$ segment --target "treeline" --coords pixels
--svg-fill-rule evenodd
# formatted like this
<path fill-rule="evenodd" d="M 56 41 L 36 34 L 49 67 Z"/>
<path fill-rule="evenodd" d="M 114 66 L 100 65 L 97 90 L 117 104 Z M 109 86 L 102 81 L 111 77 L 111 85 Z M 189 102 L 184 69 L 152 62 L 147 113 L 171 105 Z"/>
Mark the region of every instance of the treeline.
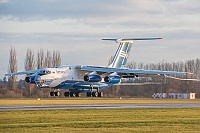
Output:
<path fill-rule="evenodd" d="M 113 86 L 104 90 L 104 94 L 105 93 L 107 97 L 151 97 L 153 93 L 157 93 L 161 92 L 166 93 L 172 92 L 189 93 L 196 93 L 196 98 L 200 98 L 200 81 L 180 80 L 172 78 L 170 78 L 162 76 L 155 76 L 153 77 L 139 77 L 133 80 L 132 79 L 128 79 L 129 82 L 136 83 L 142 83 L 140 84 L 135 85 L 129 86 L 131 85 L 123 86 Z M 185 62 L 181 61 L 177 62 L 172 62 L 162 61 L 158 63 L 146 63 L 148 64 L 143 63 L 131 62 L 127 64 L 127 67 L 132 69 L 136 69 L 157 70 L 169 71 L 190 72 L 195 74 L 184 76 L 178 77 L 176 78 L 189 79 L 200 79 L 200 59 L 198 58 L 193 60 L 193 59 L 185 61 Z M 153 84 L 145 84 L 146 82 L 151 83 Z"/>
<path fill-rule="evenodd" d="M 39 97 L 37 96 L 44 97 L 48 97 L 49 93 L 48 89 L 44 90 L 39 88 L 34 85 L 31 84 L 31 85 L 25 83 L 24 80 L 17 81 L 17 76 L 10 76 L 7 80 L 5 76 L 0 82 L 0 97 Z M 39 49 L 36 55 L 36 57 L 34 53 L 31 49 L 27 49 L 25 57 L 24 65 L 24 69 L 27 70 L 31 70 L 49 67 L 59 66 L 61 63 L 60 51 L 53 51 L 53 53 L 52 54 L 49 50 L 45 51 L 43 49 Z M 11 47 L 10 52 L 9 50 L 10 57 L 9 55 L 8 72 L 9 73 L 17 72 L 18 71 L 17 64 L 17 54 L 15 48 L 16 47 Z"/>

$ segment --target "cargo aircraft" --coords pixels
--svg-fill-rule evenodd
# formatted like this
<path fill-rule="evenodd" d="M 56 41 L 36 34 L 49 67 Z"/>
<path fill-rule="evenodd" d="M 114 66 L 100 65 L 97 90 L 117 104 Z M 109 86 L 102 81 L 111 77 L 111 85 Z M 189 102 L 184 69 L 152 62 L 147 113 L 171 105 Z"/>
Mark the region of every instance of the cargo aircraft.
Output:
<path fill-rule="evenodd" d="M 151 76 L 184 75 L 191 74 L 187 72 L 168 71 L 152 70 L 132 69 L 126 68 L 127 61 L 133 42 L 139 40 L 150 40 L 163 39 L 161 38 L 129 38 L 125 39 L 121 39 L 101 39 L 103 40 L 114 41 L 119 44 L 118 48 L 113 58 L 111 64 L 106 67 L 97 66 L 77 65 L 66 65 L 58 66 L 51 68 L 43 68 L 41 69 L 24 71 L 5 74 L 5 76 L 21 75 L 26 74 L 25 82 L 31 84 L 35 84 L 41 88 L 52 88 L 52 91 L 50 92 L 50 96 L 60 96 L 60 89 L 68 89 L 64 94 L 65 97 L 80 97 L 82 93 L 86 93 L 87 97 L 103 97 L 103 93 L 101 90 L 106 87 L 114 85 L 120 85 L 123 78 L 135 78 L 139 76 Z"/>

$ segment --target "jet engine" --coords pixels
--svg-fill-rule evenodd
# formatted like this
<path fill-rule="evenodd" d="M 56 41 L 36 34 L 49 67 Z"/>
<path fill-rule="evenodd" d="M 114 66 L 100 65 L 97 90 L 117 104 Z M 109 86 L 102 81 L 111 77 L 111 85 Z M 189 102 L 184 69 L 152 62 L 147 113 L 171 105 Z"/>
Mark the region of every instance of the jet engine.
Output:
<path fill-rule="evenodd" d="M 84 81 L 91 82 L 100 82 L 102 78 L 100 76 L 96 74 L 89 74 L 84 76 Z"/>
<path fill-rule="evenodd" d="M 105 77 L 104 80 L 105 82 L 110 83 L 119 83 L 121 80 L 120 76 L 116 75 L 109 75 Z"/>
<path fill-rule="evenodd" d="M 31 84 L 35 84 L 35 76 L 33 75 L 29 76 L 28 75 L 25 79 L 25 82 Z"/>
<path fill-rule="evenodd" d="M 41 77 L 37 75 L 30 75 L 32 76 L 28 76 L 25 78 L 25 82 L 30 84 L 34 84 L 40 82 L 41 82 Z"/>

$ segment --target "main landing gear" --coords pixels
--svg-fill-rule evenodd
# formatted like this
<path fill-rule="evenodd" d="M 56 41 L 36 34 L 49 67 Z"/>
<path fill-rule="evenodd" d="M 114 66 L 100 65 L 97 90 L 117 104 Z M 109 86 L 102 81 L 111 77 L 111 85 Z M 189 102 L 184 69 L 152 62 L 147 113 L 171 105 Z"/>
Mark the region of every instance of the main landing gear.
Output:
<path fill-rule="evenodd" d="M 86 95 L 88 97 L 103 97 L 103 92 L 94 92 L 90 91 L 92 92 L 87 92 Z"/>
<path fill-rule="evenodd" d="M 60 90 L 58 89 L 54 89 L 54 90 L 50 92 L 50 96 L 60 96 Z"/>
<path fill-rule="evenodd" d="M 91 86 L 91 90 L 88 92 L 86 94 L 87 97 L 103 97 L 103 92 L 98 91 L 100 90 L 100 87 L 96 88 L 95 87 L 96 91 L 93 91 L 94 89 L 93 85 L 89 85 Z"/>
<path fill-rule="evenodd" d="M 103 97 L 103 92 L 90 92 L 92 91 L 86 93 L 87 98 L 88 97 Z M 81 93 L 79 93 L 68 91 L 70 92 L 65 92 L 64 95 L 66 97 L 81 97 Z"/>
<path fill-rule="evenodd" d="M 80 97 L 81 95 L 81 93 L 77 93 L 69 91 L 70 92 L 65 92 L 64 95 L 66 97 Z"/>
<path fill-rule="evenodd" d="M 103 92 L 98 91 L 100 90 L 99 87 L 97 88 L 93 88 L 92 84 L 91 87 L 91 88 L 86 94 L 87 97 L 103 97 Z M 81 97 L 81 93 L 77 92 L 69 91 L 67 92 L 65 92 L 64 95 L 66 97 Z M 52 96 L 56 97 L 61 95 L 60 92 L 60 90 L 58 89 L 52 88 L 54 89 L 50 92 L 50 96 L 51 96 L 54 97 Z M 93 90 L 95 89 L 95 91 Z"/>

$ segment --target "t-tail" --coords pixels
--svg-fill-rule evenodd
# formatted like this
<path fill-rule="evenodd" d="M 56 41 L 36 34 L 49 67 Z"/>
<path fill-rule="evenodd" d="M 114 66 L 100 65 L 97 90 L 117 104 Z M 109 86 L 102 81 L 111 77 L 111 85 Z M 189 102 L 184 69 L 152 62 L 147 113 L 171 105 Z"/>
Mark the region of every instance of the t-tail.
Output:
<path fill-rule="evenodd" d="M 118 48 L 113 58 L 111 63 L 110 63 L 108 67 L 117 68 L 121 68 L 126 67 L 127 60 L 129 56 L 130 51 L 134 40 L 150 40 L 163 39 L 161 38 L 128 38 L 126 39 L 101 39 L 104 40 L 115 41 L 116 43 L 120 43 Z"/>

